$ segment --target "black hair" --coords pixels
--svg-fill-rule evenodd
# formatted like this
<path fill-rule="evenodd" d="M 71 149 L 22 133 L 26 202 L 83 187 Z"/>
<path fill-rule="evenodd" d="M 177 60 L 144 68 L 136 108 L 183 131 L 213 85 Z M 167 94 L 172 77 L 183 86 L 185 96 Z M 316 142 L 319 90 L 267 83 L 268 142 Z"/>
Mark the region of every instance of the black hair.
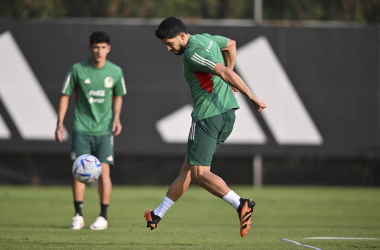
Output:
<path fill-rule="evenodd" d="M 110 38 L 106 33 L 101 31 L 99 31 L 92 33 L 92 35 L 90 37 L 90 45 L 92 45 L 96 43 L 105 43 L 110 44 Z"/>
<path fill-rule="evenodd" d="M 162 21 L 158 28 L 155 32 L 156 37 L 160 39 L 168 38 L 170 39 L 175 37 L 181 33 L 189 34 L 186 26 L 181 20 L 174 17 L 169 17 Z"/>

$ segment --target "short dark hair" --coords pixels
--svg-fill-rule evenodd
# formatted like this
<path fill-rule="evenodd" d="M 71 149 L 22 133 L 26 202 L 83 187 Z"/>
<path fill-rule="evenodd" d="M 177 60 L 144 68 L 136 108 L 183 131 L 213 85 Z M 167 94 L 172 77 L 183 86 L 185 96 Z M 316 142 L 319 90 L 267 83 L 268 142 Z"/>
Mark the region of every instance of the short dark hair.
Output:
<path fill-rule="evenodd" d="M 92 33 L 92 35 L 90 37 L 90 45 L 92 45 L 96 43 L 105 43 L 110 44 L 110 38 L 106 33 L 101 31 L 99 31 Z"/>
<path fill-rule="evenodd" d="M 181 20 L 174 17 L 169 17 L 164 20 L 161 23 L 158 28 L 155 32 L 156 37 L 160 39 L 169 38 L 173 38 L 182 33 L 188 34 L 188 31 L 186 26 Z"/>

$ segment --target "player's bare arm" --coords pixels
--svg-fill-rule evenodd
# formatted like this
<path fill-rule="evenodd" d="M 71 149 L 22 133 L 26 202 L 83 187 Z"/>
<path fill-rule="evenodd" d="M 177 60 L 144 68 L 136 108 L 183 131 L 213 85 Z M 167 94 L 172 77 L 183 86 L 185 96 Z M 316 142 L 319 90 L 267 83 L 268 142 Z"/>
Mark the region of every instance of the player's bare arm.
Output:
<path fill-rule="evenodd" d="M 235 41 L 231 39 L 227 38 L 227 43 L 226 47 L 221 50 L 226 66 L 227 67 L 232 70 L 234 69 L 234 67 L 236 59 L 236 41 Z"/>
<path fill-rule="evenodd" d="M 263 102 L 258 98 L 252 94 L 248 87 L 240 77 L 235 72 L 219 63 L 217 63 L 214 68 L 213 70 L 213 74 L 218 76 L 220 77 L 227 83 L 233 87 L 239 90 L 242 94 L 246 96 L 260 113 L 266 108 L 266 104 Z"/>
<path fill-rule="evenodd" d="M 62 142 L 64 137 L 64 128 L 63 123 L 68 107 L 69 100 L 69 96 L 67 95 L 61 95 L 61 96 L 58 107 L 58 116 L 57 127 L 55 133 L 55 137 L 57 141 Z"/>
<path fill-rule="evenodd" d="M 234 69 L 234 67 L 236 59 L 236 41 L 235 41 L 231 39 L 227 38 L 227 43 L 226 47 L 221 50 L 225 63 L 226 67 L 232 70 Z M 234 92 L 239 92 L 238 89 L 231 87 Z"/>
<path fill-rule="evenodd" d="M 122 128 L 122 126 L 120 122 L 120 116 L 122 105 L 123 99 L 122 101 L 122 96 L 114 96 L 113 101 L 113 110 L 114 114 L 112 131 L 114 134 L 114 136 L 118 136 L 121 132 Z"/>

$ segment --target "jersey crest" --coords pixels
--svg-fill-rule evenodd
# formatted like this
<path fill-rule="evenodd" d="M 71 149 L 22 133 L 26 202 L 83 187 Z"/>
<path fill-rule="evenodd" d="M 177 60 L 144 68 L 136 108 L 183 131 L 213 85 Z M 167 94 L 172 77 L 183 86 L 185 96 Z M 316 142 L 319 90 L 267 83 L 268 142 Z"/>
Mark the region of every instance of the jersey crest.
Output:
<path fill-rule="evenodd" d="M 113 78 L 111 77 L 106 77 L 104 81 L 106 89 L 107 88 L 112 88 L 113 84 Z"/>

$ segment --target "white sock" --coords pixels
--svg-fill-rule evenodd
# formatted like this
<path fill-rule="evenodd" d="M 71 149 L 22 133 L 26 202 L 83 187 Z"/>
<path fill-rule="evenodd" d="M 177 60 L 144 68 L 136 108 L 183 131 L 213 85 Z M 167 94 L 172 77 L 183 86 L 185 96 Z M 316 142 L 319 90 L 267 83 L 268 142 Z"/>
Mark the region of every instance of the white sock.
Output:
<path fill-rule="evenodd" d="M 238 195 L 232 190 L 230 190 L 227 195 L 223 197 L 223 200 L 227 201 L 229 203 L 237 210 L 240 204 L 240 198 L 242 198 Z"/>
<path fill-rule="evenodd" d="M 154 214 L 160 217 L 161 218 L 163 218 L 164 215 L 167 211 L 174 203 L 173 201 L 166 196 L 165 196 L 162 203 L 161 203 L 159 207 L 158 207 L 154 210 Z"/>

